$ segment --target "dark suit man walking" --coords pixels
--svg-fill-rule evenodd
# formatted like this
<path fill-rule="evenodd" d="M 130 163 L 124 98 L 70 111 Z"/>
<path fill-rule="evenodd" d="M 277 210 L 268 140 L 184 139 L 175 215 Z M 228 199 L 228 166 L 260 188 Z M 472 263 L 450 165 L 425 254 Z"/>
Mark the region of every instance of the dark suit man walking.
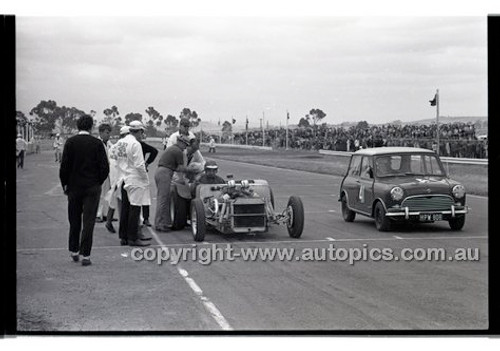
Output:
<path fill-rule="evenodd" d="M 90 256 L 92 245 L 93 233 L 102 185 L 109 173 L 109 166 L 107 156 L 102 141 L 90 135 L 94 120 L 88 115 L 82 115 L 77 122 L 78 135 L 69 138 L 64 147 L 60 170 L 60 179 L 65 193 L 68 197 L 68 214 L 70 226 L 69 235 L 69 249 L 71 256 L 75 262 L 79 261 L 79 255 L 82 255 L 82 266 L 91 265 Z"/>

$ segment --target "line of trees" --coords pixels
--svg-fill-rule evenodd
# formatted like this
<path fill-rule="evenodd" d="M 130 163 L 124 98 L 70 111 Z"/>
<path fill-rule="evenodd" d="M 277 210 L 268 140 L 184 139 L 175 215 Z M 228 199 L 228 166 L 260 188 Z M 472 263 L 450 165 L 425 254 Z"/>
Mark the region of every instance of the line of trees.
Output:
<path fill-rule="evenodd" d="M 166 118 L 151 105 L 145 111 L 145 117 L 140 113 L 132 112 L 128 113 L 122 117 L 117 106 L 114 105 L 103 110 L 104 117 L 102 122 L 112 125 L 112 134 L 118 134 L 121 127 L 135 120 L 141 121 L 145 125 L 147 134 L 155 137 L 162 128 L 169 134 L 176 130 L 179 124 L 180 118 L 188 118 L 194 128 L 202 121 L 197 112 L 188 108 L 183 108 L 178 118 L 168 113 Z M 81 115 L 86 114 L 86 112 L 75 107 L 58 106 L 54 100 L 42 100 L 37 106 L 33 107 L 29 113 L 33 127 L 36 133 L 40 135 L 50 135 L 56 130 L 67 134 L 71 134 L 77 130 L 76 122 Z M 20 121 L 29 119 L 20 111 L 16 111 L 16 119 Z M 94 117 L 96 112 L 92 110 L 88 113 Z M 95 117 L 94 122 L 97 124 Z"/>

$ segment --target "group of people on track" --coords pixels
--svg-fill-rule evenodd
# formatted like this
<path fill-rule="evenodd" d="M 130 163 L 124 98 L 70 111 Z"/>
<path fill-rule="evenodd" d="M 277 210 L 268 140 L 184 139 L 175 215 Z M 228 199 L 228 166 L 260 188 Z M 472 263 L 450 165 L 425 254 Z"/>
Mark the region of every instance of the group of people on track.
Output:
<path fill-rule="evenodd" d="M 144 233 L 142 229 L 153 226 L 149 221 L 149 209 L 151 202 L 150 177 L 148 173 L 149 165 L 154 162 L 159 153 L 157 149 L 145 143 L 145 126 L 139 121 L 133 121 L 120 129 L 120 138 L 114 145 L 110 141 L 111 125 L 103 123 L 99 127 L 99 138 L 93 137 L 90 133 L 93 122 L 92 116 L 84 115 L 77 121 L 78 134 L 68 139 L 64 145 L 62 157 L 56 154 L 56 161 L 60 161 L 60 179 L 65 193 L 68 197 L 68 212 L 70 227 L 69 250 L 74 261 L 78 262 L 82 256 L 82 265 L 89 265 L 93 231 L 96 222 L 104 222 L 108 232 L 116 233 L 113 223 L 116 212 L 119 219 L 118 233 L 121 245 L 138 246 L 150 246 L 151 236 Z M 223 179 L 217 176 L 217 164 L 213 161 L 205 161 L 199 149 L 200 145 L 194 134 L 189 131 L 190 123 L 188 119 L 181 119 L 179 130 L 171 135 L 166 142 L 166 147 L 160 156 L 154 177 L 157 190 L 154 229 L 159 232 L 168 232 L 172 225 L 170 215 L 170 186 L 172 182 L 187 184 L 208 183 L 225 183 Z"/>

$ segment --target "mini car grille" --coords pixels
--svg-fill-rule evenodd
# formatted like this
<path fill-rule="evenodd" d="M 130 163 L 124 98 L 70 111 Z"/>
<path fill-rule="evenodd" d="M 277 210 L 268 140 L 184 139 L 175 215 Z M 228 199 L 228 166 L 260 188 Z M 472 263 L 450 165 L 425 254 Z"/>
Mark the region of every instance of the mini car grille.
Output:
<path fill-rule="evenodd" d="M 424 196 L 412 197 L 407 199 L 402 202 L 401 207 L 409 207 L 409 211 L 428 211 L 435 210 L 439 211 L 444 210 L 450 210 L 451 206 L 455 204 L 452 198 L 448 196 L 441 196 L 431 195 L 429 196 Z"/>
<path fill-rule="evenodd" d="M 236 227 L 264 227 L 266 224 L 266 217 L 265 204 L 254 204 L 234 205 L 233 209 L 234 225 Z"/>

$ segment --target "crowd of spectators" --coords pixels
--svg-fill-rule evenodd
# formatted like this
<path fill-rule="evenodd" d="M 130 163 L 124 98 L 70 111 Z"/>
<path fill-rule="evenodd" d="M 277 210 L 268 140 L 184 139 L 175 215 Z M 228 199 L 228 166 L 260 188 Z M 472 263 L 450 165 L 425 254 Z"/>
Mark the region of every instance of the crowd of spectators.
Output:
<path fill-rule="evenodd" d="M 288 128 L 288 147 L 297 149 L 310 150 L 316 150 L 320 149 L 342 151 L 355 151 L 362 148 L 389 146 L 399 146 L 418 147 L 437 150 L 436 137 L 436 125 L 409 124 L 405 125 L 393 124 L 373 125 L 363 128 L 352 126 L 348 128 L 323 125 L 314 128 L 310 127 L 304 128 Z M 441 124 L 439 128 L 440 135 L 439 152 L 441 156 L 469 158 L 487 158 L 488 152 L 487 139 L 479 140 L 476 134 L 475 124 L 456 122 L 455 123 Z M 246 145 L 269 146 L 276 148 L 284 148 L 286 144 L 286 128 L 277 128 L 265 130 L 265 141 L 263 145 L 261 130 L 255 130 L 222 136 L 222 142 Z M 216 141 L 220 141 L 221 136 L 213 135 Z"/>

